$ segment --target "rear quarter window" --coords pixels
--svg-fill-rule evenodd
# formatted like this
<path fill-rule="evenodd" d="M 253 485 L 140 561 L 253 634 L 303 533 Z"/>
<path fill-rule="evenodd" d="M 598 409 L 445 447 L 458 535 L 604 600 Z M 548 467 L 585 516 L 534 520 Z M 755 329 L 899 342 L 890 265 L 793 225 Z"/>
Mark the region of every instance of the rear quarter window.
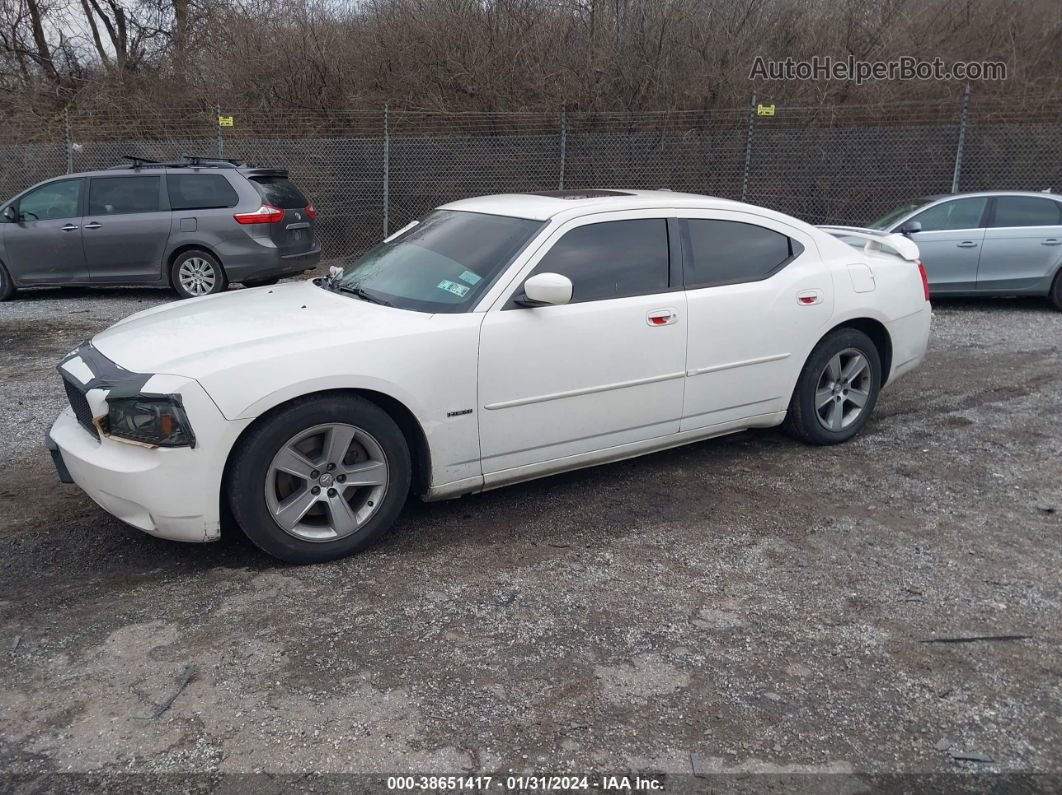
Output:
<path fill-rule="evenodd" d="M 225 177 L 219 174 L 170 174 L 166 176 L 168 196 L 172 210 L 194 210 L 228 208 L 235 207 L 239 201 L 238 194 Z"/>
<path fill-rule="evenodd" d="M 249 178 L 262 196 L 264 203 L 274 206 L 280 209 L 300 209 L 308 206 L 309 202 L 306 198 L 290 179 L 284 177 L 268 176 L 257 176 Z"/>

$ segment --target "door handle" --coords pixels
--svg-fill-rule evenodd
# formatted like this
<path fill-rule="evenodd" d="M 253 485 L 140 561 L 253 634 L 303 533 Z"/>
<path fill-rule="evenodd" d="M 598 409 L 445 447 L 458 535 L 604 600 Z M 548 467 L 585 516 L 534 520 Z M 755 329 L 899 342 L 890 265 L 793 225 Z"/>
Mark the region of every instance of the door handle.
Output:
<path fill-rule="evenodd" d="M 93 221 L 85 225 L 84 229 L 97 229 L 101 227 L 101 224 Z"/>
<path fill-rule="evenodd" d="M 647 314 L 646 319 L 648 325 L 653 327 L 669 325 L 677 321 L 678 315 L 674 309 L 668 308 L 662 309 L 650 310 Z"/>
<path fill-rule="evenodd" d="M 977 247 L 977 243 L 973 241 L 964 241 L 957 244 L 957 247 L 968 248 Z"/>
<path fill-rule="evenodd" d="M 1042 245 L 1059 245 L 1062 241 L 1057 238 L 1049 238 L 1042 241 Z"/>
<path fill-rule="evenodd" d="M 69 224 L 69 223 L 60 228 L 63 231 L 75 231 L 79 229 L 79 225 Z"/>

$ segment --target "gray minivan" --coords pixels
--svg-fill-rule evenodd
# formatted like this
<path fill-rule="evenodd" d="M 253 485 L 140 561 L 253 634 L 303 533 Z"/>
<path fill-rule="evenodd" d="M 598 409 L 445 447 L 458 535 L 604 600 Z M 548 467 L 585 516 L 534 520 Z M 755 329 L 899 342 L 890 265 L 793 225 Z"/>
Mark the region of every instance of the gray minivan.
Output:
<path fill-rule="evenodd" d="M 1050 193 L 1012 192 L 983 192 L 927 196 L 905 204 L 869 224 L 870 228 L 905 234 L 917 243 L 933 296 L 1010 295 L 1048 296 L 1062 310 L 1062 196 Z"/>
<path fill-rule="evenodd" d="M 231 281 L 254 287 L 311 269 L 320 261 L 321 248 L 316 236 L 316 211 L 282 169 L 257 168 L 235 161 L 185 157 L 175 162 L 160 162 L 130 158 L 133 162 L 106 170 L 65 175 L 37 184 L 0 206 L 0 301 L 10 297 L 18 287 L 100 285 L 172 286 L 183 299 L 224 291 Z"/>

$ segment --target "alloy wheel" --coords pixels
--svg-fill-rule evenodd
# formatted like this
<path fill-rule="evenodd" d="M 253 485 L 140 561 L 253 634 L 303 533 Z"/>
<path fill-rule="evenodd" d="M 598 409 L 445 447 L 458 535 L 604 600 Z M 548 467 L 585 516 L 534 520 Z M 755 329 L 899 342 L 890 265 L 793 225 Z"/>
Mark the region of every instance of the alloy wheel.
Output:
<path fill-rule="evenodd" d="M 358 531 L 376 514 L 383 502 L 388 485 L 388 466 L 386 456 L 380 443 L 364 429 L 344 423 L 329 423 L 312 427 L 295 435 L 282 446 L 273 458 L 267 471 L 265 486 L 266 503 L 274 520 L 287 533 L 303 541 L 326 542 L 346 537 Z"/>
<path fill-rule="evenodd" d="M 183 289 L 191 295 L 196 296 L 206 295 L 213 291 L 216 281 L 214 269 L 211 263 L 200 257 L 190 257 L 181 264 L 178 271 L 178 279 Z"/>
<path fill-rule="evenodd" d="M 847 428 L 861 416 L 869 399 L 872 382 L 872 371 L 867 357 L 860 351 L 854 348 L 846 348 L 832 357 L 821 372 L 817 383 L 815 395 L 815 409 L 819 422 L 825 429 L 836 432 Z"/>

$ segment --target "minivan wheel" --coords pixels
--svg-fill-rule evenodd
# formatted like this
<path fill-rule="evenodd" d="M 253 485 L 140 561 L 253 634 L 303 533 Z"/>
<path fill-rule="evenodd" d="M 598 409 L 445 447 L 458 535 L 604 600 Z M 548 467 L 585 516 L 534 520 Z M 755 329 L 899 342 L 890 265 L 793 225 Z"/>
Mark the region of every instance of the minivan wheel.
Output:
<path fill-rule="evenodd" d="M 264 286 L 271 286 L 277 284 L 279 280 L 279 277 L 271 277 L 273 278 L 260 279 L 244 280 L 242 283 L 245 287 L 250 288 Z"/>
<path fill-rule="evenodd" d="M 829 445 L 848 441 L 862 430 L 873 411 L 881 386 L 881 364 L 877 348 L 866 334 L 854 328 L 841 328 L 827 335 L 813 350 L 800 375 L 789 406 L 784 426 L 787 432 L 808 443 L 820 445 Z"/>
<path fill-rule="evenodd" d="M 14 285 L 4 265 L 0 262 L 0 302 L 9 299 L 15 292 Z"/>
<path fill-rule="evenodd" d="M 199 297 L 220 292 L 227 288 L 227 280 L 224 271 L 217 259 L 211 253 L 201 250 L 190 250 L 181 253 L 175 260 L 171 269 L 171 283 L 181 298 Z"/>
<path fill-rule="evenodd" d="M 236 521 L 253 543 L 269 554 L 291 563 L 314 563 L 336 559 L 363 549 L 391 527 L 409 495 L 412 471 L 411 457 L 402 431 L 385 411 L 368 400 L 352 396 L 329 396 L 297 400 L 259 422 L 239 445 L 226 480 L 227 497 Z"/>

